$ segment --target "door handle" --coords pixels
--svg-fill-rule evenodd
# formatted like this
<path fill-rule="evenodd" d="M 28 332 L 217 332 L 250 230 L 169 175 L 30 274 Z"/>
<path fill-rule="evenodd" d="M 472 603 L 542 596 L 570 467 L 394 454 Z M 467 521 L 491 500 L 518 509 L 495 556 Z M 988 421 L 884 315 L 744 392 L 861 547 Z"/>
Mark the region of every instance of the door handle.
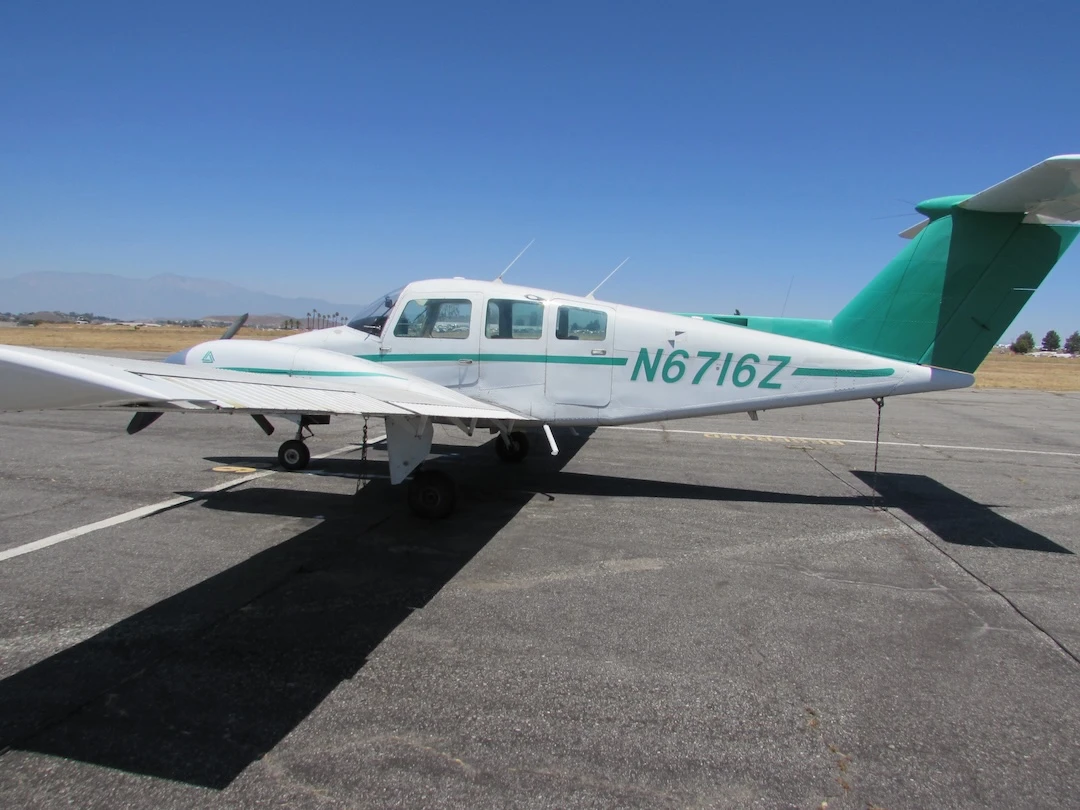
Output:
<path fill-rule="evenodd" d="M 472 359 L 466 358 L 460 358 L 458 362 L 462 365 L 468 365 L 473 363 L 474 361 Z"/>
<path fill-rule="evenodd" d="M 607 350 L 603 349 L 593 349 L 591 352 L 592 355 L 597 356 L 602 356 L 607 354 Z"/>

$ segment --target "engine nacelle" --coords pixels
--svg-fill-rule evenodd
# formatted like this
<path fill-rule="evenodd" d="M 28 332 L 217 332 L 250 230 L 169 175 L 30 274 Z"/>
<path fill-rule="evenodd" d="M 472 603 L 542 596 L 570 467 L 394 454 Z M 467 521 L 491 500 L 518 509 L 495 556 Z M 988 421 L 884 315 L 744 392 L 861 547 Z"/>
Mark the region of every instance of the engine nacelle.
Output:
<path fill-rule="evenodd" d="M 273 341 L 237 340 L 217 340 L 202 343 L 169 356 L 165 362 L 183 365 L 200 366 L 250 373 L 315 378 L 338 378 L 345 379 L 369 377 L 404 380 L 408 377 L 373 362 L 341 353 Z"/>

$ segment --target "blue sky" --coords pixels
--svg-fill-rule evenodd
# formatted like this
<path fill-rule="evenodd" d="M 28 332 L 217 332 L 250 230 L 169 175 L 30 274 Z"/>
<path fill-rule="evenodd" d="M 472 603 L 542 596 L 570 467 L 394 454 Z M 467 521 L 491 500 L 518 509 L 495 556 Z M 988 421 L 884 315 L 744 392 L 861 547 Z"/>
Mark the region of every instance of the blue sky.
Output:
<path fill-rule="evenodd" d="M 41 269 L 147 276 L 168 272 L 222 279 L 266 291 L 360 302 L 411 279 L 451 275 L 493 278 L 532 237 L 538 241 L 507 276 L 515 282 L 585 293 L 627 254 L 632 259 L 603 290 L 607 299 L 664 309 L 779 314 L 790 283 L 787 316 L 830 317 L 903 246 L 895 233 L 917 221 L 911 201 L 980 190 L 1050 155 L 1080 151 L 1080 107 L 1071 88 L 1077 62 L 1073 30 L 1064 11 L 989 2 L 900 7 L 893 4 L 562 2 L 535 3 L 13 2 L 0 7 L 0 278 Z M 1080 330 L 1080 247 L 1057 266 L 1015 325 L 1035 332 Z"/>

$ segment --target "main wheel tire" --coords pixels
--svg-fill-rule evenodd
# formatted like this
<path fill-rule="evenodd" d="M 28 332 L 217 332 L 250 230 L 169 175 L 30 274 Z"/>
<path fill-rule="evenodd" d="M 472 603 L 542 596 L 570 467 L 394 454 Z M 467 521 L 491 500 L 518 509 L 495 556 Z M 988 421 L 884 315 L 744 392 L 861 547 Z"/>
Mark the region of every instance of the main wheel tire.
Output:
<path fill-rule="evenodd" d="M 516 431 L 509 434 L 509 447 L 501 434 L 495 439 L 495 451 L 500 460 L 510 463 L 520 463 L 529 453 L 529 442 L 526 432 Z"/>
<path fill-rule="evenodd" d="M 293 471 L 305 469 L 310 461 L 310 451 L 304 442 L 296 439 L 286 441 L 278 449 L 278 459 L 280 466 L 287 470 Z"/>
<path fill-rule="evenodd" d="M 451 514 L 456 504 L 456 493 L 453 480 L 446 474 L 437 470 L 430 470 L 415 474 L 409 486 L 408 497 L 409 506 L 413 513 L 425 519 L 442 519 Z"/>

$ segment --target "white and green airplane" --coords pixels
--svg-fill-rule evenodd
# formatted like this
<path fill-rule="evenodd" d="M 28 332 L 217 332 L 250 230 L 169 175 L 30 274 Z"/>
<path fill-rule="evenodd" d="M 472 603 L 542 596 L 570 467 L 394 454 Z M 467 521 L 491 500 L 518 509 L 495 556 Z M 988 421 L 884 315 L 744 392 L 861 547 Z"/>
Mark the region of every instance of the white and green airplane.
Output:
<path fill-rule="evenodd" d="M 296 436 L 282 444 L 277 457 L 285 469 L 302 469 L 311 457 L 304 442 L 310 427 L 338 414 L 385 418 L 391 484 L 411 478 L 408 503 L 421 516 L 443 517 L 454 508 L 454 484 L 443 471 L 416 469 L 430 453 L 434 422 L 499 433 L 495 448 L 503 460 L 520 461 L 529 450 L 528 432 L 543 433 L 553 454 L 559 452 L 550 427 L 615 425 L 798 406 L 960 388 L 972 385 L 974 371 L 1076 236 L 1080 217 L 1080 155 L 1055 156 L 978 194 L 929 199 L 916 207 L 927 219 L 901 234 L 912 241 L 831 320 L 663 313 L 534 288 L 460 278 L 414 282 L 382 298 L 350 324 L 267 341 L 221 340 L 203 343 L 158 363 L 0 346 L 0 410 L 103 408 L 137 411 L 128 430 L 137 433 L 166 411 L 251 414 L 268 434 L 273 430 L 267 415 L 286 416 L 298 426 Z"/>

